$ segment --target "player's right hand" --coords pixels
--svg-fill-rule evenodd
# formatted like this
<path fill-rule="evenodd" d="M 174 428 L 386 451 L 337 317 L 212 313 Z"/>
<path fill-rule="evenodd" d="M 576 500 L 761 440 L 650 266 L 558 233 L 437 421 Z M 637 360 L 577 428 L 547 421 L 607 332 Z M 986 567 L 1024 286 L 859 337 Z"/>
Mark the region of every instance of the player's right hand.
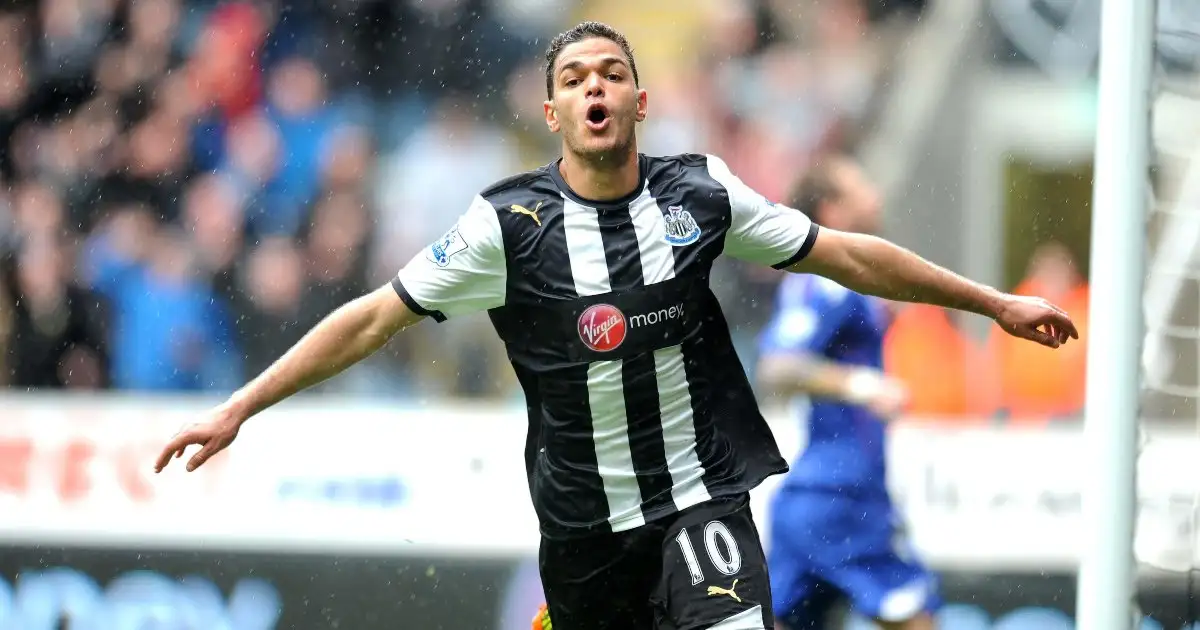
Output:
<path fill-rule="evenodd" d="M 910 397 L 907 389 L 903 383 L 896 379 L 885 376 L 881 381 L 878 391 L 867 404 L 868 408 L 876 415 L 885 420 L 890 419 L 901 414 L 908 406 Z"/>
<path fill-rule="evenodd" d="M 874 369 L 868 368 L 856 368 L 850 372 L 843 384 L 844 389 L 843 396 L 849 402 L 863 406 L 884 421 L 902 413 L 908 405 L 910 396 L 907 387 L 900 381 Z"/>
<path fill-rule="evenodd" d="M 155 463 L 155 472 L 161 472 L 172 458 L 181 458 L 189 446 L 198 444 L 202 448 L 187 461 L 186 469 L 190 472 L 198 468 L 214 455 L 230 445 L 236 437 L 242 422 L 241 418 L 229 404 L 223 404 L 210 411 L 204 421 L 187 425 L 176 434 L 162 450 Z"/>

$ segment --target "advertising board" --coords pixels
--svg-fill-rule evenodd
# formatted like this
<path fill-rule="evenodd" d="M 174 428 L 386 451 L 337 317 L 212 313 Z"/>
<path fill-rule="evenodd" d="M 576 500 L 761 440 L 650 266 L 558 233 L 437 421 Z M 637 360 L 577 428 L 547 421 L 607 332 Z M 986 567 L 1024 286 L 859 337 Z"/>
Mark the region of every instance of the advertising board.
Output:
<path fill-rule="evenodd" d="M 536 572 L 528 567 L 537 550 L 537 527 L 528 496 L 522 457 L 525 426 L 523 411 L 456 407 L 394 408 L 316 399 L 291 402 L 245 426 L 236 445 L 193 474 L 176 465 L 155 476 L 152 458 L 166 438 L 204 411 L 207 401 L 167 398 L 72 398 L 8 397 L 0 403 L 0 611 L 59 606 L 74 592 L 78 619 L 107 619 L 101 627 L 118 628 L 113 609 L 131 618 L 153 608 L 207 618 L 202 627 L 237 629 L 330 627 L 509 628 L 538 598 Z M 891 428 L 890 483 L 908 523 L 913 543 L 945 577 L 946 591 L 994 608 L 1039 602 L 1069 610 L 1081 530 L 1079 428 L 1024 430 L 913 422 Z M 1196 476 L 1178 472 L 1200 453 L 1200 443 L 1188 432 L 1149 434 L 1139 466 L 1140 509 L 1137 549 L 1142 562 L 1174 571 L 1147 578 L 1142 603 L 1163 615 L 1183 615 L 1184 571 L 1194 562 Z M 797 422 L 780 412 L 770 418 L 781 449 L 790 456 L 803 447 Z M 774 478 L 753 494 L 754 509 L 765 527 L 768 496 L 780 479 Z M 130 590 L 178 603 L 167 607 L 121 600 Z M 15 627 L 38 628 L 37 623 L 23 618 Z"/>

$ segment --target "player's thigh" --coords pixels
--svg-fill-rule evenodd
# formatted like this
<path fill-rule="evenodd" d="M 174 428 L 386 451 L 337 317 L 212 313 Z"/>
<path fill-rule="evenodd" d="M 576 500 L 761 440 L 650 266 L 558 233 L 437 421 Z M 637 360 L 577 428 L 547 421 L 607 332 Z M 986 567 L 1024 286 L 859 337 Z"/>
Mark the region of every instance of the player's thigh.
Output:
<path fill-rule="evenodd" d="M 774 625 L 771 603 L 771 593 L 765 556 L 751 512 L 747 495 L 710 501 L 686 510 L 665 529 L 662 540 L 662 573 L 655 596 L 659 630 L 771 630 Z"/>
<path fill-rule="evenodd" d="M 557 630 L 626 630 L 654 627 L 654 610 L 650 597 L 656 585 L 660 567 L 658 540 L 647 536 L 643 528 L 629 532 L 594 536 L 572 540 L 542 540 L 539 561 L 542 583 L 551 620 Z"/>

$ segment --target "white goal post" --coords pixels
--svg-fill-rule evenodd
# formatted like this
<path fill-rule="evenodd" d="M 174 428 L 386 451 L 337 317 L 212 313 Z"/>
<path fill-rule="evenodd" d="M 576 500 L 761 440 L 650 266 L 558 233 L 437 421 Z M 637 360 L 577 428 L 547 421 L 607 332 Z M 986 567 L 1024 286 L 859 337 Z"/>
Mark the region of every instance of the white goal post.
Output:
<path fill-rule="evenodd" d="M 1090 322 L 1084 443 L 1087 479 L 1082 498 L 1083 521 L 1091 526 L 1081 533 L 1083 540 L 1078 582 L 1077 627 L 1086 630 L 1130 630 L 1134 623 L 1135 560 L 1133 546 L 1135 516 L 1141 350 L 1143 335 L 1142 300 L 1145 265 L 1150 139 L 1150 89 L 1154 64 L 1155 0 L 1102 0 L 1090 279 Z"/>

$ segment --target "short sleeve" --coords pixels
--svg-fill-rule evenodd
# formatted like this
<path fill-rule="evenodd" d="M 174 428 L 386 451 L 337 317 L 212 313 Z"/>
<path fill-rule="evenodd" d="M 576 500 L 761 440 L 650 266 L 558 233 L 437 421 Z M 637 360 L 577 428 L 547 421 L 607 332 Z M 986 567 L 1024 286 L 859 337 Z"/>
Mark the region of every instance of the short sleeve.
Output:
<path fill-rule="evenodd" d="M 486 200 L 477 196 L 469 208 L 445 235 L 427 247 L 399 271 L 392 285 L 406 305 L 417 314 L 431 317 L 439 322 L 455 316 L 468 314 L 503 306 L 506 294 L 506 263 L 500 225 L 494 209 Z"/>
<path fill-rule="evenodd" d="M 788 267 L 803 259 L 811 249 L 817 236 L 818 227 L 799 211 L 767 200 L 731 172 L 723 160 L 713 155 L 707 155 L 708 174 L 726 189 L 731 210 L 731 223 L 725 239 L 725 253 L 735 258 L 780 269 Z"/>

